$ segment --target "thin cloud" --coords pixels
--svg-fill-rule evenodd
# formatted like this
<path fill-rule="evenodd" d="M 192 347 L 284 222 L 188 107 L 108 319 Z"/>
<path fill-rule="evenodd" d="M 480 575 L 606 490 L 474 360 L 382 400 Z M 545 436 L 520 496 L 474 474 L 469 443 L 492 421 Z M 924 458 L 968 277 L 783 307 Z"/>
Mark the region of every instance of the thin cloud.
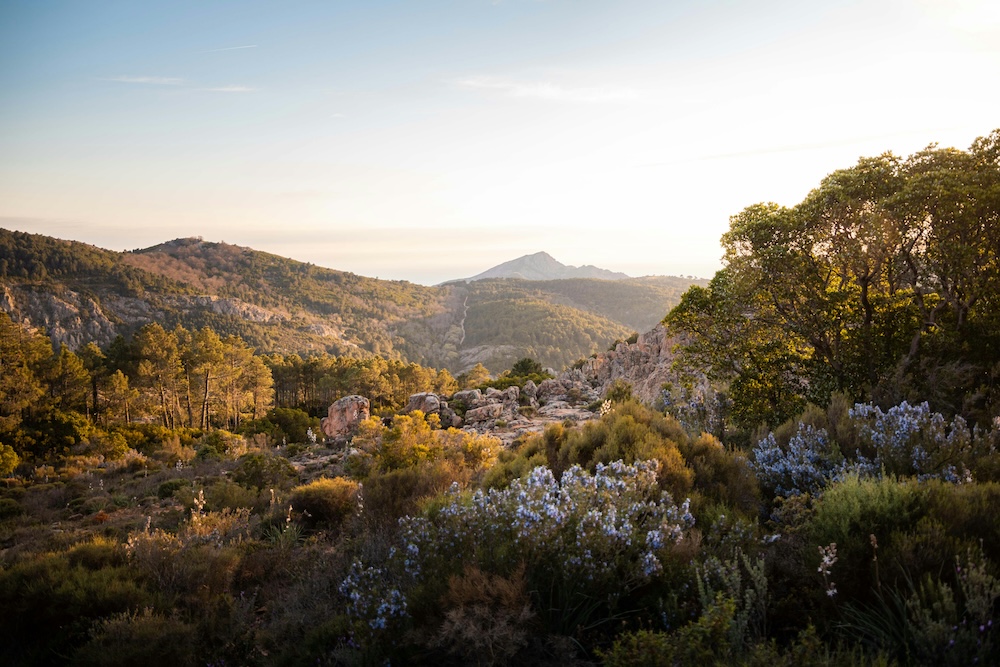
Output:
<path fill-rule="evenodd" d="M 223 86 L 206 88 L 202 89 L 209 92 L 232 93 L 245 93 L 256 92 L 256 88 L 240 85 L 227 85 Z"/>
<path fill-rule="evenodd" d="M 237 46 L 220 48 L 203 51 L 200 53 L 210 53 L 227 51 L 247 49 L 258 48 L 258 45 L 244 45 L 240 46 Z"/>
<path fill-rule="evenodd" d="M 484 76 L 464 78 L 455 82 L 460 88 L 498 93 L 507 97 L 527 99 L 537 99 L 562 102 L 587 103 L 598 103 L 632 101 L 641 98 L 639 91 L 628 88 L 600 86 L 596 87 L 568 87 L 549 82 L 523 82 Z"/>
<path fill-rule="evenodd" d="M 184 79 L 177 77 L 143 76 L 120 75 L 122 76 L 109 77 L 102 80 L 124 83 L 151 85 L 163 85 L 170 86 L 184 84 Z"/>

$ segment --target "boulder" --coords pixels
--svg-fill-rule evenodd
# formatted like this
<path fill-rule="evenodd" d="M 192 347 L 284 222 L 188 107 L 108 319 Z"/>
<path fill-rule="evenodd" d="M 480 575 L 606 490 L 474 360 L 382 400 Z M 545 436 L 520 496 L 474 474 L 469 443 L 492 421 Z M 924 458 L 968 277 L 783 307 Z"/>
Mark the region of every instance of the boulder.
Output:
<path fill-rule="evenodd" d="M 537 387 L 535 383 L 531 380 L 527 380 L 523 387 L 522 392 L 528 400 L 532 402 L 537 399 Z"/>
<path fill-rule="evenodd" d="M 467 408 L 473 408 L 478 407 L 484 404 L 484 401 L 482 393 L 479 389 L 470 389 L 457 392 L 452 396 L 451 401 L 454 402 L 460 403 Z"/>
<path fill-rule="evenodd" d="M 469 424 L 484 422 L 498 418 L 503 412 L 503 405 L 500 403 L 492 403 L 466 411 L 465 422 Z"/>
<path fill-rule="evenodd" d="M 407 404 L 403 411 L 404 414 L 419 410 L 426 415 L 439 413 L 441 409 L 441 400 L 436 394 L 428 392 L 415 394 L 410 396 Z"/>
<path fill-rule="evenodd" d="M 446 429 L 452 427 L 457 428 L 461 427 L 463 420 L 452 408 L 450 408 L 447 402 L 442 401 L 440 405 L 440 411 L 439 411 L 441 427 Z"/>
<path fill-rule="evenodd" d="M 337 440 L 346 440 L 353 435 L 359 423 L 370 417 L 370 403 L 368 399 L 357 395 L 352 395 L 341 398 L 328 408 L 328 416 L 321 421 L 321 427 L 324 434 L 329 438 Z"/>

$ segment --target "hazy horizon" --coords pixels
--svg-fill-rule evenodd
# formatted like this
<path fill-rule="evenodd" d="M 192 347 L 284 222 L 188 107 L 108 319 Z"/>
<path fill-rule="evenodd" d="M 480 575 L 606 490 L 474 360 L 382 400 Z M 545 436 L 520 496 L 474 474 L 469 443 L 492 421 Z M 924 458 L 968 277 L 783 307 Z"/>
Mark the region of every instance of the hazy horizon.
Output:
<path fill-rule="evenodd" d="M 712 275 L 720 266 L 719 238 L 732 215 L 758 201 L 795 205 L 830 172 L 888 150 L 905 156 L 933 142 L 964 148 L 999 125 L 1000 92 L 990 82 L 1000 70 L 1000 6 L 984 1 L 714 2 L 467 0 L 459 2 L 222 3 L 4 3 L 0 15 L 0 226 L 122 250 L 142 248 L 180 237 L 202 236 L 358 274 L 428 284 L 470 276 L 523 255 L 544 250 L 566 265 L 592 265 L 633 275 Z"/>

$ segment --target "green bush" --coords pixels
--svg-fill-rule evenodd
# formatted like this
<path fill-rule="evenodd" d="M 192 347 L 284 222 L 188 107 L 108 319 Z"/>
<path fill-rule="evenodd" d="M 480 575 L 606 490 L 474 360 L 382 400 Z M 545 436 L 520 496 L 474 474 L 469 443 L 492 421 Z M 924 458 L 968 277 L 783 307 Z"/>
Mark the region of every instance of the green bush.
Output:
<path fill-rule="evenodd" d="M 98 623 L 92 633 L 92 639 L 74 654 L 74 664 L 107 667 L 115 666 L 128 667 L 139 665 L 154 667 L 183 667 L 197 664 L 195 650 L 198 637 L 196 627 L 175 617 L 156 614 L 148 607 L 141 612 L 126 612 L 115 615 Z"/>
<path fill-rule="evenodd" d="M 74 557 L 81 563 L 73 566 L 66 554 L 35 555 L 6 568 L 0 568 L 0 606 L 4 611 L 5 620 L 0 625 L 0 642 L 4 647 L 4 658 L 9 664 L 42 665 L 52 664 L 53 656 L 64 655 L 84 641 L 93 622 L 108 615 L 153 605 L 153 598 L 136 579 L 136 575 L 130 568 L 118 566 L 89 569 L 81 551 Z"/>
<path fill-rule="evenodd" d="M 232 474 L 234 480 L 247 487 L 261 490 L 274 488 L 287 489 L 295 478 L 296 474 L 295 468 L 283 457 L 264 453 L 255 452 L 241 456 Z"/>
<path fill-rule="evenodd" d="M 274 408 L 267 413 L 266 419 L 277 426 L 278 432 L 274 433 L 275 440 L 280 443 L 284 438 L 284 444 L 299 443 L 307 443 L 307 430 L 312 428 L 314 432 L 319 432 L 320 420 L 310 416 L 307 412 L 293 408 Z"/>
<path fill-rule="evenodd" d="M 444 492 L 455 480 L 454 471 L 445 465 L 437 464 L 397 470 L 371 475 L 365 480 L 362 493 L 364 507 L 363 512 L 366 522 L 381 526 L 394 526 L 400 517 L 418 514 L 423 502 Z"/>
<path fill-rule="evenodd" d="M 301 513 L 303 522 L 308 526 L 338 529 L 346 519 L 358 510 L 358 494 L 360 486 L 357 482 L 340 477 L 335 478 L 322 478 L 293 489 L 290 496 L 290 502 L 294 512 Z"/>
<path fill-rule="evenodd" d="M 0 499 L 0 520 L 10 518 L 22 514 L 24 510 L 20 503 L 12 498 L 4 497 Z"/>
<path fill-rule="evenodd" d="M 164 481 L 157 487 L 157 494 L 158 498 L 163 499 L 170 498 L 179 490 L 190 485 L 190 481 L 183 478 L 175 478 Z"/>
<path fill-rule="evenodd" d="M 261 495 L 257 490 L 249 489 L 238 483 L 230 480 L 222 479 L 207 488 L 205 493 L 206 509 L 213 511 L 220 511 L 226 509 L 234 510 L 244 508 L 254 508 L 261 509 L 262 502 Z"/>
<path fill-rule="evenodd" d="M 106 567 L 116 567 L 125 565 L 125 554 L 121 544 L 113 539 L 101 536 L 96 536 L 89 541 L 76 544 L 65 553 L 70 566 L 81 566 L 90 570 L 99 570 Z"/>
<path fill-rule="evenodd" d="M 901 578 L 903 573 L 892 575 L 883 567 L 880 574 L 874 567 L 875 550 L 869 536 L 874 535 L 878 545 L 879 564 L 893 563 L 898 540 L 901 535 L 912 530 L 921 516 L 925 513 L 926 501 L 919 484 L 914 481 L 900 481 L 890 478 L 874 478 L 860 479 L 856 476 L 851 476 L 832 484 L 816 502 L 816 511 L 809 530 L 812 544 L 819 546 L 837 545 L 838 561 L 830 574 L 842 598 L 870 600 L 879 583 L 876 577 L 880 576 L 883 584 L 897 583 L 886 579 Z M 819 559 L 814 549 L 812 558 L 818 563 Z"/>

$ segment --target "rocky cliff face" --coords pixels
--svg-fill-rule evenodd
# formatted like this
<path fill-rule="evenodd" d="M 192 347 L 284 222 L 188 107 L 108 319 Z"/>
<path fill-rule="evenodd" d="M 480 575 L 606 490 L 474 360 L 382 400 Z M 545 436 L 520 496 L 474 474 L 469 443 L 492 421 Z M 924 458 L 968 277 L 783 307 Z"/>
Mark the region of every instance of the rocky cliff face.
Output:
<path fill-rule="evenodd" d="M 64 344 L 74 350 L 91 341 L 103 347 L 110 343 L 119 334 L 126 335 L 151 322 L 164 320 L 167 311 L 188 315 L 196 312 L 211 313 L 252 322 L 266 323 L 288 321 L 287 314 L 270 310 L 235 299 L 215 296 L 162 295 L 155 298 L 140 299 L 109 294 L 97 298 L 66 289 L 51 290 L 27 284 L 0 285 L 0 310 L 10 313 L 17 320 L 48 333 L 54 345 Z M 334 331 L 327 335 L 340 335 Z"/>
<path fill-rule="evenodd" d="M 598 354 L 596 358 L 588 359 L 582 368 L 564 373 L 559 379 L 577 380 L 597 388 L 601 396 L 617 379 L 629 383 L 633 389 L 633 395 L 645 403 L 654 404 L 660 396 L 663 384 L 676 381 L 676 374 L 671 368 L 674 359 L 673 348 L 678 341 L 668 335 L 663 325 L 659 324 L 652 330 L 639 336 L 635 343 L 619 343 L 614 350 Z"/>

